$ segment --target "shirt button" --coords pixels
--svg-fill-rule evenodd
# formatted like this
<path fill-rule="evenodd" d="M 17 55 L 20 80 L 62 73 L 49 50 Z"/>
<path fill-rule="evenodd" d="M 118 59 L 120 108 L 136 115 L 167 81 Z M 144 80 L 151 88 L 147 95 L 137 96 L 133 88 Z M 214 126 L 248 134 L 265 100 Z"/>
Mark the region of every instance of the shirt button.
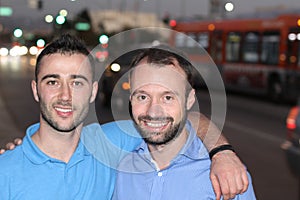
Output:
<path fill-rule="evenodd" d="M 158 175 L 160 177 L 164 174 L 162 172 L 158 172 L 157 176 Z"/>

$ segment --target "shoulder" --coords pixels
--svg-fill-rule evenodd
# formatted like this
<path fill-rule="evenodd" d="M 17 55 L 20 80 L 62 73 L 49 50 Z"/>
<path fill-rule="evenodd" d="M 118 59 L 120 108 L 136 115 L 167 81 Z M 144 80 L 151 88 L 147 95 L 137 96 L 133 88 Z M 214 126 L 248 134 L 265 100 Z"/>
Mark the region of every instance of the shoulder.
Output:
<path fill-rule="evenodd" d="M 6 151 L 3 155 L 0 155 L 0 159 L 1 173 L 7 173 L 13 171 L 12 168 L 14 168 L 20 165 L 23 161 L 24 155 L 22 149 L 22 145 L 18 146 L 15 149 Z"/>
<path fill-rule="evenodd" d="M 118 120 L 120 121 L 115 121 L 107 123 L 102 125 L 102 129 L 106 132 L 110 133 L 111 132 L 124 132 L 128 134 L 136 134 L 137 132 L 135 128 L 132 120 Z"/>

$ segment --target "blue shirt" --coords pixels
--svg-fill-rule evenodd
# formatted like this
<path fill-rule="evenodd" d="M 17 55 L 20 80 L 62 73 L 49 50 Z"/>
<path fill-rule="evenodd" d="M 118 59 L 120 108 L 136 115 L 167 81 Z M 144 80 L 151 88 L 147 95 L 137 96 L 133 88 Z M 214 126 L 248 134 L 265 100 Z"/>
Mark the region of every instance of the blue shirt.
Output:
<path fill-rule="evenodd" d="M 119 127 L 117 123 L 111 123 L 101 127 L 99 124 L 92 124 L 83 128 L 80 141 L 76 150 L 68 163 L 52 158 L 43 153 L 33 142 L 31 136 L 39 129 L 39 124 L 35 124 L 27 129 L 23 144 L 17 147 L 12 151 L 8 151 L 3 155 L 0 156 L 0 199 L 5 200 L 12 199 L 16 200 L 20 199 L 25 200 L 54 200 L 88 200 L 101 199 L 106 200 L 111 198 L 113 192 L 115 181 L 115 166 L 125 153 L 132 150 L 140 143 L 141 139 L 125 134 L 123 130 Z M 127 131 L 136 132 L 130 121 L 124 121 L 120 123 Z M 111 151 L 113 147 L 114 152 Z"/>
<path fill-rule="evenodd" d="M 210 160 L 207 151 L 199 138 L 195 136 L 195 131 L 193 131 L 188 123 L 187 128 L 190 134 L 186 143 L 177 156 L 172 161 L 168 167 L 162 170 L 157 169 L 156 165 L 152 160 L 146 143 L 144 142 L 131 154 L 128 155 L 122 160 L 118 169 L 117 179 L 113 199 L 116 200 L 170 200 L 204 200 L 215 199 L 215 194 L 209 177 L 211 160 Z M 250 182 L 248 190 L 244 194 L 236 196 L 235 200 L 252 200 L 256 199 L 251 182 L 250 175 L 249 177 Z"/>

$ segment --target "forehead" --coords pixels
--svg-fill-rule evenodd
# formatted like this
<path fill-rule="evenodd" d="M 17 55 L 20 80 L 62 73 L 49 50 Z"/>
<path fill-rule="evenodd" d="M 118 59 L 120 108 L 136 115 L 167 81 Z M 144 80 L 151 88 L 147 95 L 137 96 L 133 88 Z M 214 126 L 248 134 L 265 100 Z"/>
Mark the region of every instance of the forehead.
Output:
<path fill-rule="evenodd" d="M 54 53 L 56 54 L 51 54 L 46 56 L 42 58 L 40 65 L 39 74 L 50 73 L 61 74 L 59 73 L 66 74 L 90 74 L 92 73 L 91 68 L 91 66 L 88 59 L 86 55 L 80 54 L 66 54 Z"/>
<path fill-rule="evenodd" d="M 187 82 L 186 74 L 185 73 L 179 66 L 169 65 L 159 66 L 155 64 L 143 63 L 140 64 L 134 68 L 131 74 L 130 83 L 131 91 L 133 92 L 136 90 L 146 86 L 161 86 L 170 90 L 175 91 L 185 90 Z"/>

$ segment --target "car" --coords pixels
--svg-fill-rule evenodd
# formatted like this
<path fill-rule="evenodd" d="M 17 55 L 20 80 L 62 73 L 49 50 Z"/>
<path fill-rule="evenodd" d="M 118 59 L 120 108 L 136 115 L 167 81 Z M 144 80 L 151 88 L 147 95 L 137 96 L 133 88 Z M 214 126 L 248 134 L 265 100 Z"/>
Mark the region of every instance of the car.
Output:
<path fill-rule="evenodd" d="M 282 145 L 281 146 L 281 147 L 284 151 L 285 152 L 288 165 L 292 173 L 297 176 L 300 176 L 300 102 L 299 100 L 297 105 L 291 108 L 286 119 L 286 127 L 287 131 L 286 135 L 286 139 Z"/>

